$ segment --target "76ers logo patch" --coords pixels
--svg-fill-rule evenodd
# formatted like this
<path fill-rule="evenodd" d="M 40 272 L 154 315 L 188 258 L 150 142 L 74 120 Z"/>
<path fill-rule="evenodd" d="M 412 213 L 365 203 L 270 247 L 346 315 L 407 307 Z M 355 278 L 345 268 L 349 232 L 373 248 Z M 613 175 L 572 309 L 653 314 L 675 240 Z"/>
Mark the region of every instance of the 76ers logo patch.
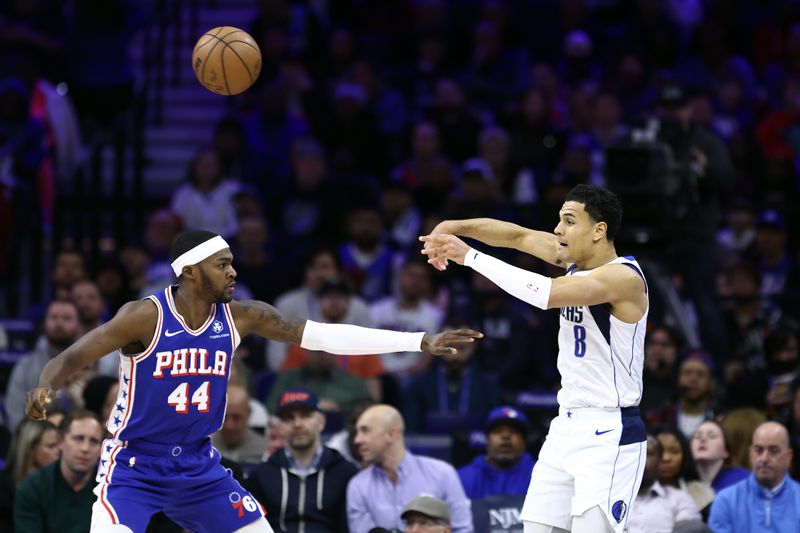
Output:
<path fill-rule="evenodd" d="M 237 511 L 238 517 L 241 518 L 245 516 L 245 512 L 254 512 L 257 510 L 257 506 L 253 498 L 249 494 L 243 497 L 237 492 L 231 492 L 229 495 L 229 500 L 233 509 Z"/>

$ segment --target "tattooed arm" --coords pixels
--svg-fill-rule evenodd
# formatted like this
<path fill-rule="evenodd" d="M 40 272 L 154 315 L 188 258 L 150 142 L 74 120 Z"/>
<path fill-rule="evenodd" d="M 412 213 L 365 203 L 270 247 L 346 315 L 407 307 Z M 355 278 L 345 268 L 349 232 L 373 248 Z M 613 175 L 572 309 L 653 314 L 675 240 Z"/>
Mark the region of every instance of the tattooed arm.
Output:
<path fill-rule="evenodd" d="M 237 329 L 242 337 L 248 334 L 253 333 L 268 339 L 287 343 L 300 344 L 302 339 L 306 320 L 284 317 L 275 307 L 260 301 L 248 300 L 239 302 L 231 301 L 230 306 Z"/>
<path fill-rule="evenodd" d="M 241 336 L 254 333 L 271 340 L 297 344 L 309 350 L 319 350 L 334 354 L 357 355 L 413 351 L 424 351 L 437 355 L 453 354 L 458 352 L 453 345 L 469 343 L 483 336 L 480 332 L 467 329 L 451 330 L 432 335 L 421 332 L 411 333 L 361 327 L 348 324 L 327 324 L 290 318 L 286 318 L 271 305 L 258 301 L 243 301 L 230 304 L 236 326 Z"/>

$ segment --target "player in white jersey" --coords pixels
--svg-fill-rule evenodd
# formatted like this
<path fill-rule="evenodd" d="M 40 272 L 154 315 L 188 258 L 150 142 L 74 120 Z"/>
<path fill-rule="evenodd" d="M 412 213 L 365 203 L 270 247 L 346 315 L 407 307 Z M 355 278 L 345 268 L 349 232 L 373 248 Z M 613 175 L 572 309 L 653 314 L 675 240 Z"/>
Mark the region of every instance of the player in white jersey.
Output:
<path fill-rule="evenodd" d="M 569 192 L 559 214 L 560 220 L 553 233 L 534 231 L 514 224 L 490 219 L 477 219 L 441 222 L 430 235 L 421 237 L 429 263 L 442 271 L 450 260 L 474 269 L 514 296 L 542 309 L 561 308 L 558 365 L 563 385 L 558 394 L 559 414 L 553 421 L 534 470 L 521 515 L 525 533 L 623 531 L 642 478 L 646 454 L 646 433 L 638 408 L 642 390 L 643 347 L 649 302 L 647 285 L 638 263 L 631 257 L 618 257 L 613 240 L 622 220 L 622 207 L 618 197 L 606 189 L 580 184 Z M 455 235 L 471 238 L 492 246 L 514 248 L 566 269 L 566 276 L 551 278 L 517 268 L 470 247 Z"/>

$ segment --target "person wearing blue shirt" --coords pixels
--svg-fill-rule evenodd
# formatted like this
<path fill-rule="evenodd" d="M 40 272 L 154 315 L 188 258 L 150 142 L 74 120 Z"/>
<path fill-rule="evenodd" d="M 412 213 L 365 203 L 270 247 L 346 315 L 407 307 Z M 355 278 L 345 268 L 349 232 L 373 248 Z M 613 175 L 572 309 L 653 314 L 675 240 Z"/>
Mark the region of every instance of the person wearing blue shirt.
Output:
<path fill-rule="evenodd" d="M 754 433 L 749 455 L 754 472 L 746 480 L 722 490 L 717 496 L 712 506 L 708 526 L 716 533 L 779 532 L 800 531 L 800 485 L 786 474 L 794 454 L 789 444 L 788 432 L 784 426 L 775 422 L 765 422 L 759 426 Z"/>
<path fill-rule="evenodd" d="M 497 494 L 514 495 L 526 495 L 535 461 L 525 450 L 528 428 L 528 420 L 523 413 L 512 407 L 498 407 L 489 414 L 486 425 L 487 441 L 487 454 L 476 457 L 471 463 L 457 471 L 468 497 L 474 500 Z"/>

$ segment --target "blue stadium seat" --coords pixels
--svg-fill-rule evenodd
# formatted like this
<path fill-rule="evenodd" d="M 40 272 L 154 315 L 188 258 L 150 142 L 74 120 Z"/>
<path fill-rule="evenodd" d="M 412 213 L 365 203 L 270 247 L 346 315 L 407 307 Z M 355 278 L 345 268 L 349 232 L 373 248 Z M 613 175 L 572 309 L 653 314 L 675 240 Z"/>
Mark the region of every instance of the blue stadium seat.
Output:
<path fill-rule="evenodd" d="M 253 380 L 253 388 L 254 398 L 262 402 L 266 402 L 272 387 L 277 377 L 278 373 L 266 370 L 259 372 L 253 375 L 252 382 Z"/>
<path fill-rule="evenodd" d="M 437 458 L 447 462 L 451 463 L 452 438 L 448 435 L 436 435 L 406 434 L 405 439 L 407 448 L 413 453 Z"/>
<path fill-rule="evenodd" d="M 427 413 L 424 426 L 426 434 L 450 434 L 457 431 L 471 431 L 481 429 L 485 422 L 485 417 L 467 414 L 465 415 L 454 413 Z"/>

